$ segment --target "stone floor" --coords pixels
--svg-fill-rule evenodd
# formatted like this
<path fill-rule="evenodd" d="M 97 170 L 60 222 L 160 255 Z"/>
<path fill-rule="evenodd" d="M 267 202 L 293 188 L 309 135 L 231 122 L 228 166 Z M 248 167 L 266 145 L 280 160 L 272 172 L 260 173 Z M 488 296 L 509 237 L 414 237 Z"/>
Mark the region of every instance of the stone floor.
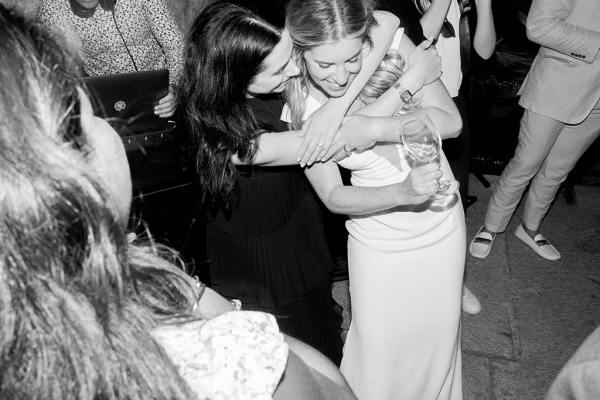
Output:
<path fill-rule="evenodd" d="M 562 259 L 552 263 L 538 256 L 512 234 L 519 222 L 520 209 L 504 234 L 499 235 L 488 258 L 480 260 L 467 255 L 466 281 L 468 286 L 480 299 L 484 310 L 474 317 L 463 313 L 463 383 L 465 400 L 535 400 L 542 399 L 554 377 L 576 348 L 600 322 L 600 187 L 576 185 L 577 204 L 569 204 L 559 195 L 540 229 L 562 254 Z M 486 176 L 492 184 L 491 188 L 486 188 L 472 176 L 470 194 L 478 196 L 478 201 L 466 210 L 468 241 L 472 238 L 481 224 L 492 189 L 498 177 Z M 334 296 L 345 306 L 345 326 L 349 324 L 347 281 L 335 283 Z"/>

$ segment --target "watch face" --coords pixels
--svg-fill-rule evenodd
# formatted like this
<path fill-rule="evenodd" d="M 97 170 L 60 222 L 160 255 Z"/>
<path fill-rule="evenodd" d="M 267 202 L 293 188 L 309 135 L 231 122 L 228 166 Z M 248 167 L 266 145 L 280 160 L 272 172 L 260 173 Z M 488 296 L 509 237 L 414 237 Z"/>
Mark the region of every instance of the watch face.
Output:
<path fill-rule="evenodd" d="M 411 98 L 412 100 L 412 96 L 411 93 L 407 90 L 405 90 L 401 92 L 400 96 L 403 102 L 406 103 L 410 102 Z"/>

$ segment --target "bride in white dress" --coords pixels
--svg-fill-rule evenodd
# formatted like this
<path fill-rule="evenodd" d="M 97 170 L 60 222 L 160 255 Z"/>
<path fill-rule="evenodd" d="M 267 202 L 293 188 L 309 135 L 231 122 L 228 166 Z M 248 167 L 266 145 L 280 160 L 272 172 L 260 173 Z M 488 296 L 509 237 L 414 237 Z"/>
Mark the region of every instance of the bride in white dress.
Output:
<path fill-rule="evenodd" d="M 429 201 L 417 206 L 405 206 L 369 215 L 351 217 L 346 224 L 349 233 L 348 250 L 352 320 L 345 345 L 341 369 L 358 398 L 362 400 L 408 399 L 422 400 L 441 399 L 458 400 L 462 398 L 460 341 L 461 288 L 465 258 L 465 224 L 463 211 L 459 201 L 445 211 L 434 211 Z M 329 98 L 343 95 L 361 66 L 362 56 L 368 49 L 368 32 L 372 20 L 370 6 L 361 0 L 292 0 L 287 9 L 286 25 L 299 52 L 298 61 L 305 73 L 297 82 L 296 92 L 289 94 L 289 105 L 282 118 L 297 126 Z M 381 186 L 401 182 L 410 171 L 402 146 L 397 144 L 374 145 L 364 134 L 365 129 L 376 130 L 390 123 L 381 124 L 382 119 L 354 116 L 342 127 L 346 156 L 338 164 L 352 171 L 352 184 L 360 186 Z M 429 114 L 443 137 L 455 135 L 460 129 L 460 119 L 452 101 L 440 81 L 408 91 L 416 94 L 419 110 L 412 112 Z M 396 75 L 387 87 L 397 83 L 369 105 L 355 112 L 372 116 L 391 115 L 405 107 L 406 95 L 400 96 L 412 83 Z M 409 63 L 414 46 L 399 30 L 391 47 Z M 398 141 L 398 127 L 394 129 L 382 128 L 378 142 Z M 443 152 L 440 157 L 441 168 L 446 178 L 453 176 Z M 371 86 L 367 96 L 381 93 L 381 87 Z M 315 164 L 307 173 L 308 179 L 322 167 Z M 372 83 L 380 82 L 382 77 L 378 76 Z M 367 150 L 350 152 L 353 148 Z"/>

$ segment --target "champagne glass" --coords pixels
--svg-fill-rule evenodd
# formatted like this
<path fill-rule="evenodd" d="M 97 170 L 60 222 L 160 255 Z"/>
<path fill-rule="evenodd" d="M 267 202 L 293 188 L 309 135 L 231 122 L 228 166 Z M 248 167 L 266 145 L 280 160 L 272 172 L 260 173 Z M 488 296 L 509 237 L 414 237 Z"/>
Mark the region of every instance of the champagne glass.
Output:
<path fill-rule="evenodd" d="M 402 143 L 408 156 L 407 161 L 412 168 L 432 163 L 436 163 L 440 166 L 440 159 L 442 148 L 442 142 L 438 131 L 428 116 L 423 117 L 425 118 L 410 120 L 403 124 L 401 128 Z M 457 191 L 459 187 L 459 183 L 454 179 L 442 178 L 438 180 L 438 186 L 436 191 L 431 197 L 432 201 L 432 205 L 442 209 L 447 209 L 453 206 L 457 202 L 458 198 Z"/>

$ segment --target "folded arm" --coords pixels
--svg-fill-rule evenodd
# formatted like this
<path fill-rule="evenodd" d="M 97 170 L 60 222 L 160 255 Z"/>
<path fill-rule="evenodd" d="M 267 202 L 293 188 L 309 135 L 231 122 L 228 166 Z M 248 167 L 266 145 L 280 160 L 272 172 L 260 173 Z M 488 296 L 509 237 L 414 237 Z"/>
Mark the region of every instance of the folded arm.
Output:
<path fill-rule="evenodd" d="M 600 32 L 580 27 L 567 22 L 567 18 L 572 10 L 572 1 L 568 0 L 533 0 L 527 19 L 526 25 L 527 29 L 527 35 L 530 40 L 543 46 L 559 52 L 566 55 L 591 64 L 597 56 L 600 49 Z"/>

